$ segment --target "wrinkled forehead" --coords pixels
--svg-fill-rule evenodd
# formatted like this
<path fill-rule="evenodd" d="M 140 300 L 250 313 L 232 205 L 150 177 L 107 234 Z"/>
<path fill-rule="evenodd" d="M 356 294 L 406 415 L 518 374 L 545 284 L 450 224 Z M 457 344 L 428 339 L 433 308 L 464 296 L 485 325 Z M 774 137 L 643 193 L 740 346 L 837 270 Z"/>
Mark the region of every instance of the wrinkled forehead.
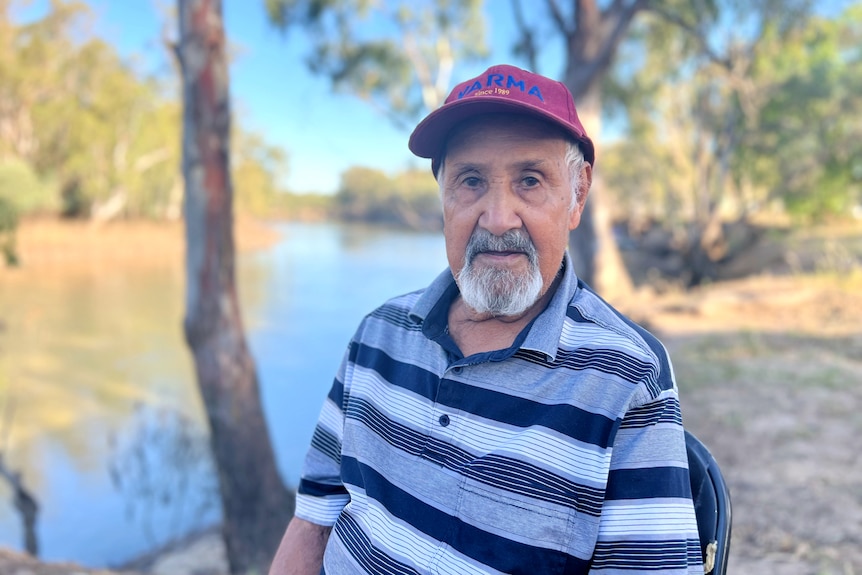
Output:
<path fill-rule="evenodd" d="M 449 153 L 473 146 L 480 146 L 484 143 L 508 139 L 520 141 L 530 140 L 541 141 L 558 141 L 562 144 L 575 141 L 562 130 L 551 123 L 531 116 L 512 114 L 485 114 L 473 117 L 461 123 L 451 130 L 447 136 L 437 166 L 442 167 Z M 560 145 L 560 149 L 563 154 L 566 145 Z"/>

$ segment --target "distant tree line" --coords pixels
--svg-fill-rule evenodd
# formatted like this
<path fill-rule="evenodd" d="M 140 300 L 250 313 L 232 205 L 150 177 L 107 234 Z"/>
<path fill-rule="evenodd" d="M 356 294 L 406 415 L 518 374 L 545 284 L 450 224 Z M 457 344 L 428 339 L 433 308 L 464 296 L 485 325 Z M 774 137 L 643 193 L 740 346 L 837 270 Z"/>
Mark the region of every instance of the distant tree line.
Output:
<path fill-rule="evenodd" d="M 98 220 L 125 218 L 177 219 L 180 215 L 184 185 L 179 171 L 181 107 L 173 71 L 165 78 L 143 76 L 121 57 L 113 46 L 84 32 L 92 15 L 87 5 L 79 1 L 51 2 L 45 15 L 25 23 L 16 22 L 12 13 L 18 2 L 0 1 L 0 211 L 0 233 L 5 217 L 47 215 Z M 244 127 L 234 118 L 232 166 L 237 184 L 238 211 L 259 215 L 266 213 L 278 202 L 287 161 L 285 152 Z"/>
<path fill-rule="evenodd" d="M 378 170 L 361 167 L 349 168 L 342 176 L 339 189 L 335 197 L 335 210 L 338 216 L 348 221 L 362 221 L 379 224 L 417 229 L 442 229 L 442 215 L 437 184 L 429 170 L 408 170 L 392 176 Z"/>

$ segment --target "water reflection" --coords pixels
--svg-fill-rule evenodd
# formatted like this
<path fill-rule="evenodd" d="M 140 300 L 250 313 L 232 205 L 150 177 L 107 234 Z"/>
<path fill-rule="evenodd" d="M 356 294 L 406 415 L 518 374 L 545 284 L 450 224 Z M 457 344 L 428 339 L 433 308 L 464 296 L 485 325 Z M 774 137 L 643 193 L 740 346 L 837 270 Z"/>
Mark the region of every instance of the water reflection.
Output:
<path fill-rule="evenodd" d="M 157 413 L 167 414 L 202 432 L 204 419 L 181 329 L 184 293 L 182 269 L 164 268 L 109 273 L 93 270 L 3 278 L 0 282 L 0 315 L 6 327 L 0 335 L 0 408 L 0 443 L 11 465 L 24 470 L 27 483 L 41 500 L 39 540 L 44 558 L 98 565 L 117 563 L 168 537 L 218 517 L 215 509 L 202 513 L 191 503 L 179 519 L 172 505 L 148 505 L 147 525 L 143 525 L 141 505 L 130 513 L 130 501 L 110 481 L 111 456 Z M 390 296 L 424 286 L 446 265 L 441 235 L 417 234 L 329 224 L 285 224 L 279 228 L 283 239 L 270 249 L 241 256 L 238 267 L 240 291 L 251 347 L 258 364 L 263 399 L 281 471 L 286 481 L 294 485 L 316 416 L 350 336 L 363 315 Z M 4 486 L 0 490 L 0 545 L 21 548 L 20 526 Z M 186 470 L 186 480 L 202 489 L 211 478 L 205 466 Z M 169 449 L 147 465 L 157 474 L 170 458 Z M 146 406 L 150 415 L 141 417 L 141 405 Z"/>

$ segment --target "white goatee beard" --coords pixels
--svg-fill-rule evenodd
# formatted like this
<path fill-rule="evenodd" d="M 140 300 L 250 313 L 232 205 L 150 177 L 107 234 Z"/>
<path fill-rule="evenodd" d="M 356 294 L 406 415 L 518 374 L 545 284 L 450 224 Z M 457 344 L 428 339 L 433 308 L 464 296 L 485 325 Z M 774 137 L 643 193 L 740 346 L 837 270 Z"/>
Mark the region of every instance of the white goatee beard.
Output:
<path fill-rule="evenodd" d="M 516 316 L 522 314 L 538 301 L 543 286 L 543 282 L 538 263 L 538 255 L 535 248 L 526 232 L 519 230 L 511 230 L 500 236 L 496 236 L 482 229 L 475 231 L 468 244 L 465 255 L 465 264 L 456 279 L 464 302 L 477 313 L 495 316 Z M 517 273 L 506 268 L 486 267 L 475 266 L 475 256 L 486 251 L 521 251 L 528 257 L 529 267 L 526 273 Z"/>

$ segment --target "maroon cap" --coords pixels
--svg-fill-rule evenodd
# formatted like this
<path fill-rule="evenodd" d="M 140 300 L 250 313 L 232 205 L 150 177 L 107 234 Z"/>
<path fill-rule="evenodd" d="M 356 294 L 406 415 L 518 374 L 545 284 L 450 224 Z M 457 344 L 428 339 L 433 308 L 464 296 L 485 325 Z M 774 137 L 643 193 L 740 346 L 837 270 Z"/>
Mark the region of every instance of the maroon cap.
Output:
<path fill-rule="evenodd" d="M 492 113 L 505 113 L 531 115 L 548 121 L 559 127 L 578 142 L 587 162 L 594 164 L 595 156 L 593 143 L 587 135 L 578 117 L 572 95 L 563 83 L 545 77 L 510 65 L 495 65 L 477 77 L 461 83 L 454 88 L 441 107 L 433 111 L 417 125 L 410 137 L 408 147 L 417 156 L 432 159 L 432 171 L 436 175 L 441 153 L 449 132 L 460 122 L 477 115 Z"/>

